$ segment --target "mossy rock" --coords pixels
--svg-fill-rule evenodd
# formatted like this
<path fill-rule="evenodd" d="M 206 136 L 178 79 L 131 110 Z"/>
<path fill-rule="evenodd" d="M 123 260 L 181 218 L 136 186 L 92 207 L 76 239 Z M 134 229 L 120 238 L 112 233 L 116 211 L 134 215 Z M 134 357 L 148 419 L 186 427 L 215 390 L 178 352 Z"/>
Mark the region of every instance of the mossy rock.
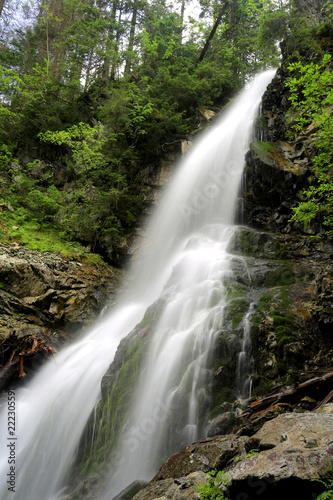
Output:
<path fill-rule="evenodd" d="M 251 144 L 251 148 L 259 158 L 263 161 L 272 160 L 276 158 L 276 156 L 280 156 L 280 152 L 275 143 L 271 142 L 268 142 L 256 141 L 252 143 Z"/>
<path fill-rule="evenodd" d="M 279 265 L 274 269 L 268 270 L 265 280 L 265 285 L 270 288 L 278 286 L 288 286 L 294 284 L 296 281 L 295 273 L 291 264 L 286 262 Z"/>
<path fill-rule="evenodd" d="M 263 232 L 255 231 L 251 229 L 243 227 L 239 227 L 236 232 L 228 249 L 230 252 L 234 252 L 245 256 L 254 257 L 274 257 L 274 252 L 273 248 L 274 242 L 272 235 L 268 233 Z"/>
<path fill-rule="evenodd" d="M 249 300 L 243 297 L 239 297 L 229 301 L 226 307 L 226 320 L 231 319 L 232 329 L 234 329 L 238 327 L 242 321 L 249 310 L 250 304 Z"/>
<path fill-rule="evenodd" d="M 109 462 L 112 450 L 116 447 L 118 439 L 126 422 L 126 415 L 129 410 L 137 380 L 140 373 L 150 334 L 149 328 L 138 325 L 130 335 L 121 341 L 114 360 L 102 381 L 102 398 L 97 407 L 95 415 L 91 417 L 85 435 L 85 440 L 88 444 L 81 450 L 80 457 L 82 474 L 85 475 L 97 472 Z M 95 421 L 103 423 L 98 433 L 94 434 Z"/>

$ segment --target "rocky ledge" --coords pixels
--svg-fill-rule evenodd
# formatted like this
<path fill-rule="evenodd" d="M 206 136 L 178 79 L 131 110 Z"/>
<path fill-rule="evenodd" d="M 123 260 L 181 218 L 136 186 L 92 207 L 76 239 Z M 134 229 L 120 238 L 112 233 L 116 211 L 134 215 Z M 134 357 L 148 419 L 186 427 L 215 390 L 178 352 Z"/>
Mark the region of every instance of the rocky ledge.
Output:
<path fill-rule="evenodd" d="M 247 410 L 239 416 L 240 426 L 237 432 L 206 438 L 189 445 L 170 457 L 161 467 L 153 479 L 147 483 L 138 479 L 111 500 L 194 500 L 202 499 L 249 500 L 253 499 L 268 500 L 280 500 L 281 496 L 289 500 L 296 497 L 308 500 L 315 498 L 332 486 L 333 472 L 333 403 L 320 404 L 312 412 L 305 409 L 310 398 L 302 397 L 295 406 L 284 403 L 273 404 L 250 417 Z M 70 495 L 64 496 L 63 500 L 95 499 L 106 498 L 104 488 L 106 480 L 105 471 L 98 474 L 91 475 L 81 481 Z M 331 498 L 329 495 L 321 498 Z"/>
<path fill-rule="evenodd" d="M 274 500 L 280 499 L 282 494 L 286 498 L 294 498 L 296 489 L 298 498 L 311 499 L 313 494 L 318 494 L 325 489 L 324 483 L 332 477 L 333 441 L 333 404 L 327 404 L 312 412 L 307 411 L 300 413 L 291 412 L 282 414 L 264 424 L 259 431 L 250 436 L 231 434 L 205 439 L 188 446 L 170 458 L 161 468 L 155 477 L 138 493 L 134 496 L 132 500 L 182 500 L 199 499 L 199 485 L 212 483 L 225 494 L 225 498 L 244 500 L 255 498 Z M 205 473 L 213 470 L 222 471 L 225 473 L 215 480 Z M 124 499 L 125 495 L 119 495 L 119 499 Z M 212 496 L 204 498 L 218 498 Z"/>
<path fill-rule="evenodd" d="M 53 354 L 57 348 L 87 328 L 97 317 L 103 308 L 112 302 L 112 293 L 119 285 L 121 272 L 109 266 L 92 266 L 64 259 L 56 254 L 31 250 L 18 245 L 0 245 L 0 385 L 1 389 L 18 378 L 22 378 L 40 364 L 45 357 Z"/>

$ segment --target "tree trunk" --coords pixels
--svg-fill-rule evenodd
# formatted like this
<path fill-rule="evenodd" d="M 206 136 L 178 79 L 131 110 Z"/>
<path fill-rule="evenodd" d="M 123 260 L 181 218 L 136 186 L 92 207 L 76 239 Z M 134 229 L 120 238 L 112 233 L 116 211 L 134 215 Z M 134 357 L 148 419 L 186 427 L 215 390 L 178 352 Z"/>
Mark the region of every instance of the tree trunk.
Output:
<path fill-rule="evenodd" d="M 218 15 L 216 20 L 203 48 L 198 59 L 198 63 L 200 63 L 204 58 L 209 47 L 210 42 L 214 36 L 218 27 L 220 24 L 223 16 L 226 10 L 228 4 L 226 2 L 218 14 Z"/>
<path fill-rule="evenodd" d="M 124 74 L 129 74 L 131 69 L 132 55 L 134 43 L 135 30 L 136 26 L 138 7 L 138 0 L 134 0 L 133 8 L 133 12 L 131 21 L 131 25 L 129 39 L 129 43 L 128 45 L 126 63 L 124 72 L 126 73 Z"/>
<path fill-rule="evenodd" d="M 117 7 L 117 3 L 115 0 L 112 5 L 112 9 L 110 19 L 110 26 L 106 42 L 106 47 L 105 56 L 102 68 L 102 72 L 101 77 L 103 81 L 107 81 L 109 77 L 111 65 L 114 58 L 113 54 L 112 54 L 114 46 L 114 36 L 115 24 Z"/>
<path fill-rule="evenodd" d="M 0 17 L 1 15 L 4 7 L 5 1 L 6 0 L 0 0 Z"/>
<path fill-rule="evenodd" d="M 181 37 L 180 41 L 182 45 L 182 34 L 184 27 L 184 20 L 185 4 L 185 0 L 181 0 L 181 15 L 180 13 L 181 21 Z"/>

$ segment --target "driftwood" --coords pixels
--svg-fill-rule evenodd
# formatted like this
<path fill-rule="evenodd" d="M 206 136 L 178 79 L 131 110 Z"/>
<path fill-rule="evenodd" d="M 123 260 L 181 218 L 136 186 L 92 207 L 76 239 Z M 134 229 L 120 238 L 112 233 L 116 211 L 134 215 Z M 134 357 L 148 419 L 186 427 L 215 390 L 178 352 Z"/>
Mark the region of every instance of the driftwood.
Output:
<path fill-rule="evenodd" d="M 322 399 L 316 408 L 318 408 L 333 399 L 333 370 L 320 377 L 313 378 L 284 391 L 274 394 L 253 402 L 240 414 L 240 418 L 247 418 L 261 411 L 265 410 L 278 403 L 290 403 L 297 401 L 305 396 L 311 396 L 317 400 Z"/>
<path fill-rule="evenodd" d="M 54 349 L 48 345 L 40 338 L 36 338 L 30 335 L 23 337 L 18 337 L 13 333 L 2 345 L 2 351 L 1 355 L 4 359 L 4 363 L 0 370 L 0 390 L 2 390 L 10 384 L 14 379 L 24 377 L 26 376 L 24 367 L 24 363 L 30 363 L 35 359 L 48 356 L 55 353 Z M 8 357 L 8 350 L 10 354 Z"/>

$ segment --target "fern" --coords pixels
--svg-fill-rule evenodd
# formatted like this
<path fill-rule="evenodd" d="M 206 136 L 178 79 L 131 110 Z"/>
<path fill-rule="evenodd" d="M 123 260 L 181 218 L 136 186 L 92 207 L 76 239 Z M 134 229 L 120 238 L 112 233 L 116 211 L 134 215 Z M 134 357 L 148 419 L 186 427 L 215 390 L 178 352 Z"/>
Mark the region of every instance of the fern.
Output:
<path fill-rule="evenodd" d="M 207 473 L 210 477 L 207 483 L 198 486 L 197 490 L 199 494 L 201 500 L 229 500 L 229 496 L 222 488 L 226 488 L 229 482 L 229 478 L 225 474 L 223 471 L 218 471 L 215 469 Z"/>

